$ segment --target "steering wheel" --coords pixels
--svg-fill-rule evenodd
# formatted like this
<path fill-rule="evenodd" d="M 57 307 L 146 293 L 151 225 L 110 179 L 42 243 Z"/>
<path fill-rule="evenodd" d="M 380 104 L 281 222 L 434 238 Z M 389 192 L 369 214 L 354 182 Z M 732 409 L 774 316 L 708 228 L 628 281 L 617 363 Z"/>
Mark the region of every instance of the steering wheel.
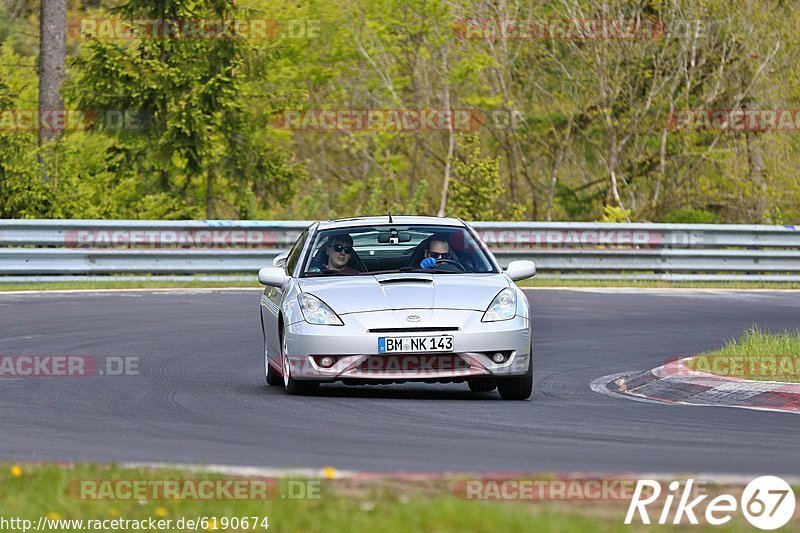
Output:
<path fill-rule="evenodd" d="M 466 272 L 467 270 L 462 264 L 455 260 L 447 259 L 437 259 L 437 265 L 441 263 L 446 264 L 451 264 L 456 267 L 459 271 Z"/>

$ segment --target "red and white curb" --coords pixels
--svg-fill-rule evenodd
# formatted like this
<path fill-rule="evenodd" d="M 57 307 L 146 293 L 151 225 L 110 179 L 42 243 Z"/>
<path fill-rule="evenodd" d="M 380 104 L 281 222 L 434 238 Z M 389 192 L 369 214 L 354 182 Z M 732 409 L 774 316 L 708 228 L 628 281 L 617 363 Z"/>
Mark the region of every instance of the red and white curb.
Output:
<path fill-rule="evenodd" d="M 723 377 L 689 369 L 684 363 L 690 358 L 676 360 L 648 371 L 622 373 L 604 376 L 593 381 L 590 387 L 596 392 L 616 397 L 624 397 L 641 401 L 703 406 L 731 407 L 792 413 L 800 414 L 800 383 L 791 383 L 771 381 L 757 381 L 731 377 Z"/>

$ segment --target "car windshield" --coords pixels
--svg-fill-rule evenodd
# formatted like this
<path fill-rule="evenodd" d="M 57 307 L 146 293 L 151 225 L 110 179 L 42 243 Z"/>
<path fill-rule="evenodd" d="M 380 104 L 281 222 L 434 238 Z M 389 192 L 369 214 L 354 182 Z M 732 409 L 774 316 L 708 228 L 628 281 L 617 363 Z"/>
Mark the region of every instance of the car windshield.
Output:
<path fill-rule="evenodd" d="M 497 273 L 497 269 L 488 256 L 485 246 L 480 242 L 464 227 L 415 225 L 388 225 L 332 229 L 318 231 L 303 264 L 302 277 L 342 275 L 367 275 L 379 273 L 416 272 L 440 274 Z"/>

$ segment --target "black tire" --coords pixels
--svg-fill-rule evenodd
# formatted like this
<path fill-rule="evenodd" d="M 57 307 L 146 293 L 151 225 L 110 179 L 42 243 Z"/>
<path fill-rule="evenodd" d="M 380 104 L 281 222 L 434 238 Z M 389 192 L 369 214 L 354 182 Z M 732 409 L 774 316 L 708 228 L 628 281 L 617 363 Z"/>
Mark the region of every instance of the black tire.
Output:
<path fill-rule="evenodd" d="M 286 391 L 289 395 L 308 395 L 316 393 L 319 389 L 319 383 L 314 381 L 298 381 L 291 377 L 291 373 L 289 365 L 286 364 L 284 355 L 286 351 L 282 332 L 281 335 L 281 356 L 284 376 L 281 376 L 281 384 L 283 384 Z"/>
<path fill-rule="evenodd" d="M 469 389 L 473 392 L 492 392 L 497 388 L 497 384 L 495 379 L 491 378 L 473 378 L 467 380 L 468 385 Z"/>
<path fill-rule="evenodd" d="M 523 376 L 503 378 L 497 378 L 497 384 L 498 392 L 503 400 L 513 400 L 518 401 L 527 399 L 531 396 L 533 388 L 533 354 L 531 350 L 527 372 Z"/>
<path fill-rule="evenodd" d="M 290 377 L 289 382 L 285 387 L 286 391 L 289 395 L 312 395 L 318 392 L 319 388 L 319 384 L 314 381 L 297 381 Z"/>
<path fill-rule="evenodd" d="M 283 386 L 283 380 L 281 375 L 277 373 L 269 363 L 265 359 L 266 371 L 266 383 L 270 386 Z"/>

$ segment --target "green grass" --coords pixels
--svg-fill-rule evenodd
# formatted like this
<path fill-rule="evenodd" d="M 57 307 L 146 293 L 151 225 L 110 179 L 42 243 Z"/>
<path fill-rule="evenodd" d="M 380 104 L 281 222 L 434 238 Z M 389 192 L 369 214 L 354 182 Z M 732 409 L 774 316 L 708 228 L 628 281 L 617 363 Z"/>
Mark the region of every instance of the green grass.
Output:
<path fill-rule="evenodd" d="M 354 485 L 352 480 L 321 481 L 320 497 L 316 499 L 283 499 L 279 496 L 269 500 L 93 500 L 81 499 L 67 489 L 75 480 L 223 479 L 223 475 L 193 474 L 171 469 L 125 469 L 115 466 L 82 465 L 64 468 L 52 465 L 0 465 L 0 517 L 30 519 L 36 524 L 40 516 L 61 519 L 171 519 L 205 517 L 268 517 L 270 531 L 379 531 L 383 533 L 414 531 L 460 532 L 465 531 L 554 531 L 562 532 L 627 531 L 644 531 L 647 527 L 640 524 L 631 528 L 623 524 L 628 502 L 563 502 L 556 504 L 537 502 L 482 502 L 459 499 L 452 495 L 449 483 L 394 481 L 360 481 Z M 744 531 L 743 518 L 718 531 Z M 246 531 L 242 529 L 210 528 L 201 531 Z M 677 531 L 677 527 L 659 526 L 660 530 Z M 692 529 L 703 531 L 712 529 L 700 526 Z M 58 531 L 78 531 L 64 527 Z"/>
<path fill-rule="evenodd" d="M 754 326 L 743 333 L 742 338 L 729 340 L 722 348 L 702 354 L 687 362 L 687 367 L 692 369 L 723 376 L 765 381 L 800 382 L 800 331 L 775 333 L 765 332 Z"/>

